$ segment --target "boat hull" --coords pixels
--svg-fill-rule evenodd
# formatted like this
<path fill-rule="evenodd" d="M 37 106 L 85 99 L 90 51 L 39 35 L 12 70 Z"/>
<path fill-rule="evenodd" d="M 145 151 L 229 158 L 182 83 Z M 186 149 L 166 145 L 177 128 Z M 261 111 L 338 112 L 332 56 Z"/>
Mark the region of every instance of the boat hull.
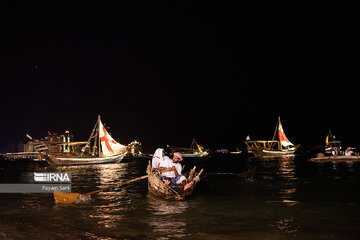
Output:
<path fill-rule="evenodd" d="M 199 153 L 182 153 L 182 157 L 189 158 L 199 158 L 208 156 L 208 153 L 206 152 L 203 152 Z"/>
<path fill-rule="evenodd" d="M 48 162 L 53 165 L 85 165 L 100 164 L 113 163 L 117 163 L 121 161 L 125 156 L 127 152 L 120 154 L 111 156 L 101 157 L 83 157 L 65 156 L 61 156 L 61 157 L 48 154 Z"/>
<path fill-rule="evenodd" d="M 253 154 L 257 157 L 264 158 L 278 157 L 287 156 L 295 156 L 295 150 L 284 151 L 272 150 L 254 149 L 250 152 Z"/>
<path fill-rule="evenodd" d="M 296 150 L 284 151 L 276 151 L 266 150 L 262 150 L 262 151 L 264 155 L 277 156 L 285 156 L 294 155 L 295 151 Z"/>
<path fill-rule="evenodd" d="M 360 156 L 344 156 L 340 155 L 342 156 L 325 156 L 321 157 L 311 158 L 308 160 L 315 162 L 360 162 Z"/>

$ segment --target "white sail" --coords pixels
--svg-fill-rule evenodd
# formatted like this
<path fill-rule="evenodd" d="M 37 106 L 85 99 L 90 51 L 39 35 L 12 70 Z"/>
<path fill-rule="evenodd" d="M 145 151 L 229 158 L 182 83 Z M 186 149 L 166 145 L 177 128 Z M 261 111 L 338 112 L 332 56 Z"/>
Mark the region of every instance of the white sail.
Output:
<path fill-rule="evenodd" d="M 101 147 L 103 156 L 106 156 L 120 153 L 121 152 L 125 151 L 126 148 L 127 147 L 115 141 L 111 136 L 106 130 L 99 118 L 99 127 Z"/>

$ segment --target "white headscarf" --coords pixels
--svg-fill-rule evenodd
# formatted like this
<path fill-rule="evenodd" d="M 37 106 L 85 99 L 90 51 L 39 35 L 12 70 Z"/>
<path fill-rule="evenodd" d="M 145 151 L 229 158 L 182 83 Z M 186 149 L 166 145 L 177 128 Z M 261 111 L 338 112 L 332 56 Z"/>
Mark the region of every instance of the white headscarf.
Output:
<path fill-rule="evenodd" d="M 152 168 L 154 169 L 159 167 L 160 163 L 160 162 L 164 161 L 163 153 L 164 149 L 160 148 L 157 148 L 155 152 L 152 159 Z"/>

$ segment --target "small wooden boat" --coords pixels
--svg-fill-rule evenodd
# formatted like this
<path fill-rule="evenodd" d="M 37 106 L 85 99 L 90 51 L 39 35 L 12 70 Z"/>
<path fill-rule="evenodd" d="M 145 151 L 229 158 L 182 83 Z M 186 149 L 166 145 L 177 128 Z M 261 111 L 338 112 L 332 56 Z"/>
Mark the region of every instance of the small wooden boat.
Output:
<path fill-rule="evenodd" d="M 209 152 L 202 147 L 202 146 L 197 143 L 195 139 L 193 139 L 190 148 L 171 147 L 170 148 L 171 152 L 180 152 L 184 158 L 198 158 L 205 157 L 209 155 Z"/>
<path fill-rule="evenodd" d="M 345 156 L 345 155 L 327 156 L 322 153 L 318 153 L 316 158 L 310 158 L 309 161 L 318 162 L 331 162 L 335 163 L 342 162 L 360 162 L 360 156 L 358 155 Z"/>
<path fill-rule="evenodd" d="M 125 146 L 115 141 L 107 131 L 101 121 L 99 115 L 97 121 L 87 142 L 70 142 L 56 143 L 52 145 L 47 144 L 46 149 L 43 153 L 46 157 L 46 159 L 50 164 L 55 165 L 85 165 L 92 164 L 115 163 L 120 162 L 125 156 L 128 152 L 127 148 L 128 149 L 131 144 L 127 146 Z M 65 149 L 68 151 L 61 151 L 61 149 Z M 85 147 L 79 148 L 82 144 Z"/>
<path fill-rule="evenodd" d="M 243 152 L 237 148 L 236 147 L 236 151 L 231 151 L 230 154 L 237 155 L 237 154 L 241 154 Z"/>
<path fill-rule="evenodd" d="M 248 152 L 254 154 L 255 156 L 264 158 L 269 157 L 294 156 L 295 152 L 300 145 L 295 145 L 291 143 L 288 139 L 285 134 L 279 116 L 278 123 L 275 129 L 274 135 L 272 140 L 257 140 L 253 141 L 247 140 L 245 142 Z M 279 140 L 274 140 L 277 134 Z"/>
<path fill-rule="evenodd" d="M 190 188 L 185 191 L 180 191 L 172 188 L 164 183 L 161 178 L 161 174 L 157 171 L 151 169 L 151 165 L 150 162 L 147 168 L 148 180 L 148 189 L 150 193 L 154 195 L 165 199 L 172 200 L 183 200 L 190 196 L 194 191 L 198 182 L 200 181 L 200 176 L 203 170 L 201 170 L 197 175 L 195 172 L 195 166 L 191 172 L 190 170 L 190 175 L 188 179 L 194 181 L 194 183 L 191 188 Z"/>

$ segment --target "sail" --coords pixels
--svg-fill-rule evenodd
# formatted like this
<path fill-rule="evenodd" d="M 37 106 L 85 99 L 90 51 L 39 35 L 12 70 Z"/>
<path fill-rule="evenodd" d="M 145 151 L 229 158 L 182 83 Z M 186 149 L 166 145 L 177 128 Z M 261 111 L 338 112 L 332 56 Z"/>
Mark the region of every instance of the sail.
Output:
<path fill-rule="evenodd" d="M 204 147 L 203 147 L 196 142 L 195 142 L 197 147 L 200 152 L 203 152 L 204 151 Z"/>
<path fill-rule="evenodd" d="M 116 154 L 120 152 L 123 152 L 126 148 L 127 147 L 115 141 L 111 136 L 106 130 L 99 118 L 99 120 L 100 139 L 101 145 L 102 153 L 104 156 Z"/>
<path fill-rule="evenodd" d="M 278 133 L 279 139 L 282 145 L 282 146 L 287 147 L 293 147 L 294 145 L 289 141 L 284 132 L 282 125 L 280 121 L 280 118 L 279 120 Z"/>
<path fill-rule="evenodd" d="M 191 149 L 196 150 L 196 148 L 197 148 L 199 152 L 203 152 L 204 151 L 204 147 L 203 147 L 197 143 L 195 139 L 194 138 L 190 147 Z"/>
<path fill-rule="evenodd" d="M 329 135 L 327 135 L 325 141 L 325 146 L 328 146 L 329 144 Z"/>

